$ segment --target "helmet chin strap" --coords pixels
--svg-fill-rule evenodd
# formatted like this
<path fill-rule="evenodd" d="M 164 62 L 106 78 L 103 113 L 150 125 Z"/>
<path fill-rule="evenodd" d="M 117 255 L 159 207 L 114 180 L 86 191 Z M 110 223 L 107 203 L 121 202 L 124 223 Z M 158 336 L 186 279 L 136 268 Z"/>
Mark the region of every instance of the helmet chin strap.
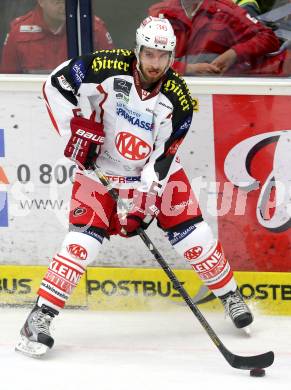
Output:
<path fill-rule="evenodd" d="M 140 76 L 142 80 L 146 82 L 148 80 L 146 80 L 140 67 L 140 56 L 139 58 L 140 52 L 140 47 L 136 47 L 134 50 L 134 51 L 137 61 L 136 67 Z"/>
<path fill-rule="evenodd" d="M 140 66 L 140 60 L 139 56 L 140 52 L 140 47 L 136 47 L 135 46 L 134 51 L 137 61 L 137 66 L 136 64 L 137 69 L 139 72 L 140 73 L 141 73 Z"/>

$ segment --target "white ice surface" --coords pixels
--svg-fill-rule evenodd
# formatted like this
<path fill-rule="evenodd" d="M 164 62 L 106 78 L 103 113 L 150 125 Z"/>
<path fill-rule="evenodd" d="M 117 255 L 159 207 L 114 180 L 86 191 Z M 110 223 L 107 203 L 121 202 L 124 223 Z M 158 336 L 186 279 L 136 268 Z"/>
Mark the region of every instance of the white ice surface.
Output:
<path fill-rule="evenodd" d="M 0 308 L 0 390 L 154 390 L 222 389 L 245 390 L 266 390 L 289 389 L 291 382 L 291 317 L 269 317 L 257 315 L 250 337 L 235 329 L 229 321 L 225 320 L 222 313 L 205 313 L 208 320 L 228 349 L 237 354 L 244 355 L 256 354 L 271 350 L 275 351 L 275 361 L 272 367 L 266 370 L 266 376 L 262 378 L 249 377 L 249 372 L 231 368 L 216 348 L 194 316 L 185 306 L 170 312 L 144 312 L 140 313 L 122 312 L 95 312 L 72 310 L 64 310 L 54 321 L 55 346 L 43 359 L 33 359 L 14 352 L 14 346 L 18 337 L 18 333 L 29 311 L 28 309 Z"/>

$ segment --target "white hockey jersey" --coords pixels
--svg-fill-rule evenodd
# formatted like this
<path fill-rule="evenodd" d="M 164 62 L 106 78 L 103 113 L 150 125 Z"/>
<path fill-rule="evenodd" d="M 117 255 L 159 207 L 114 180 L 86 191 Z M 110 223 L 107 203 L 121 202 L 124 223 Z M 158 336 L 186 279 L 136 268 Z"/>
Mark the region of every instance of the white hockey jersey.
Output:
<path fill-rule="evenodd" d="M 44 87 L 44 94 L 52 121 L 60 134 L 70 136 L 70 121 L 75 110 L 80 108 L 80 103 L 85 96 L 88 100 L 92 111 L 96 110 L 96 120 L 104 124 L 105 140 L 97 159 L 97 164 L 107 176 L 117 186 L 138 188 L 142 192 L 148 191 L 153 182 L 160 183 L 160 187 L 165 184 L 170 173 L 174 172 L 181 168 L 176 152 L 191 124 L 193 112 L 193 106 L 191 97 L 185 81 L 173 71 L 169 69 L 163 79 L 153 86 L 152 90 L 145 90 L 141 88 L 139 76 L 136 66 L 136 58 L 133 51 L 120 49 L 100 51 L 73 59 L 59 66 L 50 76 Z"/>

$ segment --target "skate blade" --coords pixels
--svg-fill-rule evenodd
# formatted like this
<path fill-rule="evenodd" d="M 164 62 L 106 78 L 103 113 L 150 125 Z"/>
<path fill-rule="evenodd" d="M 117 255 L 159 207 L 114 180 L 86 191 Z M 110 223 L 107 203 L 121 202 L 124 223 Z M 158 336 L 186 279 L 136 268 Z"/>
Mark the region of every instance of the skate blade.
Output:
<path fill-rule="evenodd" d="M 14 351 L 19 352 L 27 356 L 34 358 L 39 358 L 45 355 L 47 352 L 49 348 L 45 345 L 40 343 L 31 341 L 29 340 L 25 337 L 21 336 L 21 338 L 17 345 L 16 346 Z"/>

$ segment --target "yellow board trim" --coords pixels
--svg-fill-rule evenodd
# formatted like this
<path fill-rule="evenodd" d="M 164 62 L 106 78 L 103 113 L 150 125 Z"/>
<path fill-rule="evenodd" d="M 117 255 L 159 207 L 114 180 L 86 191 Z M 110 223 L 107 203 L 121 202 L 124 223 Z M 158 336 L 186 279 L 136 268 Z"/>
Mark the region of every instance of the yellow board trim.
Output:
<path fill-rule="evenodd" d="M 47 269 L 47 266 L 29 266 L 7 265 L 0 265 L 0 304 L 25 305 L 35 303 L 36 299 L 36 295 L 43 277 Z M 73 293 L 68 304 L 71 306 L 87 306 L 86 287 L 86 277 L 83 276 L 80 281 L 78 286 Z"/>
<path fill-rule="evenodd" d="M 93 310 L 171 310 L 186 304 L 161 269 L 120 268 L 88 267 L 78 286 L 73 293 L 66 306 L 73 307 L 83 307 Z M 291 315 L 291 273 L 267 272 L 234 272 L 235 276 L 242 293 L 253 308 L 265 314 Z M 39 266 L 0 265 L 0 304 L 20 305 L 33 304 L 36 299 L 36 294 L 47 267 Z M 199 305 L 202 310 L 223 310 L 219 300 L 213 298 L 192 270 L 174 270 L 177 277 L 192 298 L 210 301 Z"/>

